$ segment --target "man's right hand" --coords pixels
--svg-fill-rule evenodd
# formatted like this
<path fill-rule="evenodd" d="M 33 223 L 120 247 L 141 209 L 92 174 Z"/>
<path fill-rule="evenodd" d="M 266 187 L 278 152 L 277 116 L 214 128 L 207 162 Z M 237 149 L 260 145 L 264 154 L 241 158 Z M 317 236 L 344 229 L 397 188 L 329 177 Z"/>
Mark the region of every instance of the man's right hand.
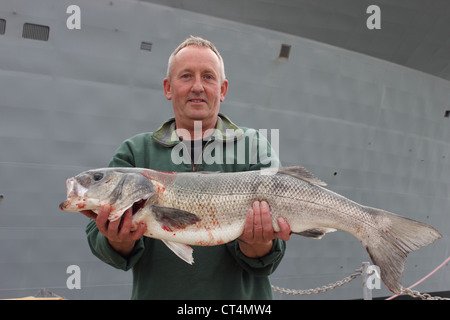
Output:
<path fill-rule="evenodd" d="M 107 219 L 110 213 L 110 206 L 107 205 L 102 206 L 97 214 L 91 211 L 82 211 L 82 213 L 89 218 L 95 220 L 98 229 L 107 239 L 112 248 L 122 256 L 127 257 L 131 252 L 134 247 L 136 241 L 140 239 L 144 234 L 146 230 L 146 224 L 142 222 L 140 223 L 135 231 L 131 231 L 132 221 L 132 208 L 128 209 L 122 216 L 121 218 L 111 222 Z"/>

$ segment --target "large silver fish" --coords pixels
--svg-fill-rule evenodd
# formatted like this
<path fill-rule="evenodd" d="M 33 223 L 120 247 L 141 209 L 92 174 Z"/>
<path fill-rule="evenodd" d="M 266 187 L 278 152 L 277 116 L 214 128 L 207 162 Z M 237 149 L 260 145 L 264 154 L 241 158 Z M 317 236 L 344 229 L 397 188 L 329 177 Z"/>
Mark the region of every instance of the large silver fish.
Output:
<path fill-rule="evenodd" d="M 67 200 L 59 205 L 62 210 L 75 212 L 83 210 L 98 212 L 101 205 L 108 204 L 113 207 L 108 220 L 113 221 L 120 218 L 126 209 L 133 207 L 133 229 L 143 220 L 147 225 L 146 236 L 163 240 L 177 255 L 188 263 L 193 263 L 192 250 L 188 245 L 209 246 L 223 244 L 238 238 L 242 234 L 248 210 L 256 200 L 269 202 L 275 231 L 279 231 L 277 217 L 282 216 L 289 224 L 293 233 L 320 239 L 325 233 L 340 229 L 350 233 L 359 239 L 368 252 L 374 264 L 380 268 L 381 278 L 386 286 L 394 293 L 398 293 L 402 290 L 401 279 L 407 254 L 431 243 L 441 237 L 440 233 L 428 225 L 381 210 L 360 205 L 342 196 L 324 188 L 325 184 L 302 167 L 285 167 L 263 171 L 253 171 L 234 173 L 171 173 L 139 168 L 106 168 L 87 171 L 66 180 Z"/>

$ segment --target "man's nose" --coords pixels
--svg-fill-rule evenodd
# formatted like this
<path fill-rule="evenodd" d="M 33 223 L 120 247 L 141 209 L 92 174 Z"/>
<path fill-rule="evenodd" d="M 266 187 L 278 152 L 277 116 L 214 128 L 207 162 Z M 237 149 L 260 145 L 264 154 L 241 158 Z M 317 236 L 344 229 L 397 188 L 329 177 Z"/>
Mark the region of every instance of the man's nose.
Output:
<path fill-rule="evenodd" d="M 204 90 L 204 89 L 201 77 L 199 76 L 197 76 L 194 78 L 194 82 L 191 89 L 193 93 L 194 92 L 203 92 Z"/>

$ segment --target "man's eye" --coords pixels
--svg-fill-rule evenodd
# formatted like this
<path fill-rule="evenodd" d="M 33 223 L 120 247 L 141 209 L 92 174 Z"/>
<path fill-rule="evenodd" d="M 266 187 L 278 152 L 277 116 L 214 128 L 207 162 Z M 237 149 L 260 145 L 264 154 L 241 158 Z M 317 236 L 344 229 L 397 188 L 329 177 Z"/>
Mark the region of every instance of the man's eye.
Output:
<path fill-rule="evenodd" d="M 214 79 L 212 75 L 205 75 L 204 78 L 208 80 L 213 80 Z"/>
<path fill-rule="evenodd" d="M 182 78 L 186 79 L 190 78 L 190 75 L 188 74 L 184 74 L 183 73 Z"/>

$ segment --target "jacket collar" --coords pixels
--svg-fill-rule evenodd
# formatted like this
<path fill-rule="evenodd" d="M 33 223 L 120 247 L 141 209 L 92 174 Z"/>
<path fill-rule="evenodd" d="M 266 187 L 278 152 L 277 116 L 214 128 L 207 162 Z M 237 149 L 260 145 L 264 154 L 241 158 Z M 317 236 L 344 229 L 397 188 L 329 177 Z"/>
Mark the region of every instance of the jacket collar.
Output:
<path fill-rule="evenodd" d="M 235 141 L 241 138 L 244 134 L 244 130 L 240 128 L 235 124 L 226 116 L 220 113 L 219 112 L 218 117 L 215 129 L 213 134 L 208 137 L 207 140 L 216 140 L 225 142 L 228 141 Z M 152 139 L 165 146 L 170 147 L 178 144 L 181 140 L 176 133 L 175 118 L 170 118 L 159 128 L 152 134 Z"/>

